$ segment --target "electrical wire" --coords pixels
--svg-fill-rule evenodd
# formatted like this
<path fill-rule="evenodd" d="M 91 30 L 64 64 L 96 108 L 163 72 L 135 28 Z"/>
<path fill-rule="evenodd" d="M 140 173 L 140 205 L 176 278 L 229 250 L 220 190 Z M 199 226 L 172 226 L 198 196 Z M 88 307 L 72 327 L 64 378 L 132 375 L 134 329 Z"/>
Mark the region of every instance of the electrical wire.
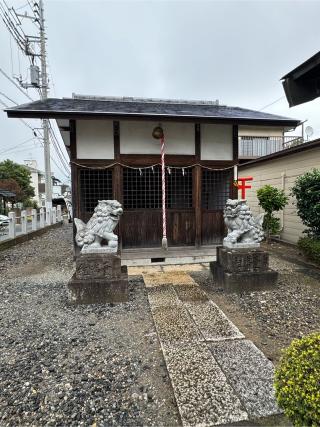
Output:
<path fill-rule="evenodd" d="M 23 119 L 19 118 L 20 121 L 33 132 L 34 136 L 37 137 L 37 134 L 35 128 L 33 127 Z M 9 106 L 1 100 L 0 99 L 0 103 L 7 108 L 10 108 L 10 106 Z"/>
<path fill-rule="evenodd" d="M 0 70 L 0 71 L 4 76 L 5 77 L 13 84 L 17 87 L 20 92 L 24 94 L 27 98 L 33 102 L 34 102 L 34 99 L 31 98 L 28 93 L 22 90 L 20 86 L 5 73 L 1 67 Z"/>
<path fill-rule="evenodd" d="M 55 133 L 50 121 L 49 120 L 49 125 L 50 129 L 49 130 L 52 134 L 57 144 L 57 146 L 65 162 L 68 164 L 69 162 L 65 156 L 60 146 L 59 141 Z"/>
<path fill-rule="evenodd" d="M 36 139 L 37 138 L 33 137 L 31 138 L 30 138 L 10 148 L 0 151 L 0 154 L 2 154 L 6 152 L 10 151 L 18 147 L 19 147 L 24 144 Z"/>
<path fill-rule="evenodd" d="M 284 98 L 285 98 L 285 96 L 281 96 L 281 97 L 272 102 L 273 103 L 268 104 L 259 110 L 259 111 L 263 111 L 265 109 L 273 105 L 278 102 Z"/>
<path fill-rule="evenodd" d="M 67 176 L 66 173 L 70 175 L 70 168 L 67 160 L 64 161 L 62 156 L 60 153 L 58 147 L 57 149 L 57 144 L 54 140 L 52 134 L 51 135 L 51 140 L 56 153 L 59 158 L 61 164 L 65 171 L 64 175 Z M 33 131 L 34 136 L 37 136 L 37 133 L 36 133 L 34 128 L 33 128 L 26 122 L 22 119 L 18 119 L 30 129 Z M 0 92 L 0 94 L 4 96 L 13 103 L 17 105 L 17 103 L 2 92 Z M 7 104 L 0 100 L 0 103 L 6 107 L 6 108 L 10 108 Z M 42 136 L 40 132 L 38 132 L 41 137 L 43 138 L 43 134 Z M 58 168 L 62 172 L 60 167 L 58 167 L 56 163 L 55 163 Z M 51 157 L 54 163 L 55 162 L 53 158 Z M 49 121 L 50 127 L 51 125 Z M 54 133 L 55 139 L 56 137 Z M 20 145 L 22 144 L 18 144 L 18 146 Z M 13 148 L 17 146 L 12 147 Z M 30 138 L 33 139 L 35 138 Z"/>

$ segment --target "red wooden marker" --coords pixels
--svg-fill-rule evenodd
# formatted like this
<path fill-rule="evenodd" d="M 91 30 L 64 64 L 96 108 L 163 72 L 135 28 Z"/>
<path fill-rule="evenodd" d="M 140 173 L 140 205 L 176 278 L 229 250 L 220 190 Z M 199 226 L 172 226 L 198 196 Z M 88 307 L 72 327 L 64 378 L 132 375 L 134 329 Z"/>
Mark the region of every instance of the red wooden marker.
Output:
<path fill-rule="evenodd" d="M 246 193 L 246 189 L 250 189 L 252 188 L 251 185 L 246 185 L 246 181 L 252 181 L 253 179 L 254 178 L 250 176 L 248 177 L 242 177 L 244 178 L 238 177 L 237 183 L 235 184 L 240 191 L 241 188 L 241 198 L 244 199 L 246 198 L 245 191 Z M 240 185 L 239 183 L 240 180 Z"/>

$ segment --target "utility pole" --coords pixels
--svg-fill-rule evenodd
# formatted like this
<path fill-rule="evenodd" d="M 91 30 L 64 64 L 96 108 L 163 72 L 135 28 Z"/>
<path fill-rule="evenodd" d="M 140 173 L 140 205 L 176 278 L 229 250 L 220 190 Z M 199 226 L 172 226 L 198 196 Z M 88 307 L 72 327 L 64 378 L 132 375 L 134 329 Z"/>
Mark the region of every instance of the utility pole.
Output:
<path fill-rule="evenodd" d="M 49 123 L 48 119 L 43 119 L 43 134 L 44 154 L 45 176 L 45 185 L 46 207 L 52 207 L 52 178 L 51 174 L 50 151 L 49 128 Z M 48 82 L 46 66 L 46 44 L 45 39 L 44 13 L 43 0 L 39 0 L 39 10 L 40 32 L 41 65 L 41 99 L 46 100 L 48 96 Z"/>

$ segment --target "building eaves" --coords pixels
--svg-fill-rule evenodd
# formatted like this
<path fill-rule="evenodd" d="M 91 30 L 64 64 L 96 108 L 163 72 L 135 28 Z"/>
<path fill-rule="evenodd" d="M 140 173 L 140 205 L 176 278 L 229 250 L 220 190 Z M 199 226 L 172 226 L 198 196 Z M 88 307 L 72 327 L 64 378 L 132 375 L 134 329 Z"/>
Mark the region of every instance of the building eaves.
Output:
<path fill-rule="evenodd" d="M 283 80 L 289 78 L 297 79 L 301 77 L 312 70 L 313 69 L 319 66 L 320 66 L 320 51 L 314 55 L 298 66 L 281 78 L 281 80 Z"/>
<path fill-rule="evenodd" d="M 299 120 L 248 109 L 218 105 L 214 103 L 189 102 L 164 102 L 158 101 L 152 102 L 133 99 L 132 101 L 116 100 L 86 99 L 80 99 L 64 98 L 62 99 L 52 98 L 42 101 L 38 101 L 13 107 L 5 110 L 9 117 L 30 118 L 80 118 L 84 117 L 99 118 L 105 118 L 107 117 L 115 119 L 124 118 L 133 119 L 176 120 L 218 122 L 251 124 L 255 123 L 271 125 L 275 124 L 295 127 L 299 124 Z"/>

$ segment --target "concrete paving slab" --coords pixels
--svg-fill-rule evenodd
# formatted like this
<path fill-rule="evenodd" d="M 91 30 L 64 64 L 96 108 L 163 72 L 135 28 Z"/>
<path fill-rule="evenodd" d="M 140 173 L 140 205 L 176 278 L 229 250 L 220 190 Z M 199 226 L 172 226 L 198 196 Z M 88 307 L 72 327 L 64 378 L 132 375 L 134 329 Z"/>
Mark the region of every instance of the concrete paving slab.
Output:
<path fill-rule="evenodd" d="M 207 294 L 198 287 L 194 287 L 181 285 L 182 286 L 177 286 L 175 287 L 175 291 L 181 301 L 184 302 L 200 301 L 204 302 L 209 300 Z"/>
<path fill-rule="evenodd" d="M 161 342 L 164 343 L 192 342 L 190 341 L 198 342 L 202 338 L 195 324 L 186 309 L 182 306 L 165 307 L 164 306 L 152 308 L 152 312 L 157 331 Z"/>
<path fill-rule="evenodd" d="M 235 339 L 244 338 L 244 335 L 239 330 L 226 316 L 219 308 L 219 307 L 211 301 L 205 302 L 186 302 L 184 305 L 191 315 L 206 341 L 218 341 L 228 339 Z"/>
<path fill-rule="evenodd" d="M 271 361 L 269 361 L 259 349 L 250 340 L 238 340 L 234 341 L 227 341 L 207 344 L 209 347 L 214 357 L 222 369 L 228 380 L 242 401 L 251 418 L 254 417 L 262 417 L 279 413 L 280 411 L 276 404 L 273 387 L 274 367 Z"/>
<path fill-rule="evenodd" d="M 132 276 L 133 275 L 141 275 L 144 273 L 154 273 L 161 272 L 162 270 L 160 266 L 153 266 L 147 267 L 149 266 L 146 266 L 142 267 L 128 267 L 128 275 Z"/>
<path fill-rule="evenodd" d="M 181 305 L 182 303 L 178 298 L 176 293 L 171 285 L 167 286 L 163 285 L 162 286 L 154 287 L 148 289 L 148 297 L 150 305 L 152 310 L 157 307 L 161 307 L 162 306 L 167 307 Z"/>
<path fill-rule="evenodd" d="M 183 265 L 174 265 L 164 266 L 162 267 L 164 272 L 179 271 L 188 272 L 192 272 L 203 271 L 204 269 L 204 268 L 202 264 L 187 264 Z"/>
<path fill-rule="evenodd" d="M 143 277 L 146 287 L 152 287 L 162 285 L 183 285 L 198 286 L 195 281 L 191 277 L 191 276 L 183 271 L 171 271 L 173 272 L 151 273 L 143 273 Z"/>
<path fill-rule="evenodd" d="M 163 350 L 168 370 L 172 383 L 183 426 L 209 426 L 230 423 L 248 419 L 248 415 L 234 391 L 205 343 L 186 343 L 177 345 L 163 345 Z"/>

